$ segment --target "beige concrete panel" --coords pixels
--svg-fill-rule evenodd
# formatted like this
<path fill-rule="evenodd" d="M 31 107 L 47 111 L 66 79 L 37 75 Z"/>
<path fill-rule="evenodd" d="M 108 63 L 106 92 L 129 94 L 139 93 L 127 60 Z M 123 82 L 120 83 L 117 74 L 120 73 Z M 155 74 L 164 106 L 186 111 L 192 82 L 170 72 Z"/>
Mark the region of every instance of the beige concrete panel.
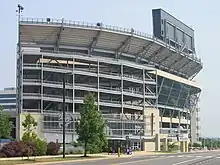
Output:
<path fill-rule="evenodd" d="M 148 140 L 144 142 L 144 151 L 155 151 L 155 141 L 153 140 Z"/>
<path fill-rule="evenodd" d="M 155 149 L 156 151 L 160 151 L 160 135 L 158 134 L 156 134 L 155 139 Z"/>
<path fill-rule="evenodd" d="M 168 139 L 167 138 L 163 138 L 163 151 L 168 151 Z"/>
<path fill-rule="evenodd" d="M 179 119 L 177 118 L 172 118 L 172 123 L 179 123 Z"/>
<path fill-rule="evenodd" d="M 155 108 L 145 108 L 144 113 L 145 130 L 145 136 L 156 136 L 154 135 L 159 134 L 159 123 L 160 121 L 159 110 Z M 152 123 L 152 119 L 151 117 L 153 113 L 153 121 Z"/>
<path fill-rule="evenodd" d="M 170 123 L 171 121 L 170 117 L 162 117 L 162 122 L 166 122 Z"/>
<path fill-rule="evenodd" d="M 42 131 L 43 127 L 42 123 L 43 117 L 40 113 L 35 113 L 32 112 L 28 114 L 32 114 L 31 115 L 35 120 L 38 124 L 36 128 L 35 133 L 37 133 L 38 137 L 42 139 L 44 139 L 44 135 Z M 28 113 L 22 113 L 20 115 L 20 138 L 21 140 L 24 133 L 24 127 L 22 126 L 22 122 L 24 121 L 26 116 Z"/>

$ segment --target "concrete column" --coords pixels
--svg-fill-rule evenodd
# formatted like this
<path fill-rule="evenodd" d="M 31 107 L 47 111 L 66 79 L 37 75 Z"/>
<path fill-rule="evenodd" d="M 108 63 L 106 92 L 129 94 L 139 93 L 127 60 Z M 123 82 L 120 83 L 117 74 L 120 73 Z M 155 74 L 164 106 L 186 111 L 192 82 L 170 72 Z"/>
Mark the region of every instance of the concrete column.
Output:
<path fill-rule="evenodd" d="M 163 143 L 163 151 L 168 151 L 168 139 L 166 138 L 164 138 Z"/>
<path fill-rule="evenodd" d="M 185 143 L 186 142 L 182 141 L 180 143 L 180 152 L 185 152 Z"/>
<path fill-rule="evenodd" d="M 160 151 L 160 138 L 159 134 L 156 134 L 155 137 L 155 151 Z"/>
<path fill-rule="evenodd" d="M 189 152 L 189 145 L 188 141 L 185 141 L 185 152 Z"/>

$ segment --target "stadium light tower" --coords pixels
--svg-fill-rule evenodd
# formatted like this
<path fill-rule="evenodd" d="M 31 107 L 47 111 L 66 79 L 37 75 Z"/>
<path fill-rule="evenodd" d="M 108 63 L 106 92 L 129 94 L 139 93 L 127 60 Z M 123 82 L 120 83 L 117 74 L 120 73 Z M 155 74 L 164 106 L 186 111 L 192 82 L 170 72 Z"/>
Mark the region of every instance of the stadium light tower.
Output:
<path fill-rule="evenodd" d="M 24 9 L 24 7 L 19 4 L 17 6 L 18 9 L 16 11 L 18 14 L 18 20 L 20 21 L 21 14 Z"/>

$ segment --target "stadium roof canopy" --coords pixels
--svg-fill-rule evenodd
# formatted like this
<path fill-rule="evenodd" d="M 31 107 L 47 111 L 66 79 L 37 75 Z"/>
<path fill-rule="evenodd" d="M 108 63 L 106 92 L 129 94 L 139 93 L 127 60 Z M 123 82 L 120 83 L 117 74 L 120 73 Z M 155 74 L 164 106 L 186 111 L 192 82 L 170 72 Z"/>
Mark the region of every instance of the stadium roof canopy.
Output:
<path fill-rule="evenodd" d="M 133 29 L 129 29 L 112 26 L 104 25 L 100 23 L 94 24 L 83 22 L 48 19 L 22 18 L 20 22 L 20 43 L 31 43 L 32 47 L 35 44 L 45 45 L 45 44 L 57 46 L 61 45 L 66 46 L 71 46 L 84 47 L 89 48 L 88 50 L 92 51 L 100 49 L 103 50 L 107 50 L 113 53 L 118 59 L 121 56 L 129 56 L 133 58 L 137 61 L 155 65 L 159 69 L 163 70 L 167 72 L 182 76 L 188 78 L 192 78 L 201 70 L 203 66 L 201 60 L 194 54 L 188 54 L 160 40 L 152 36 L 142 32 L 139 32 Z"/>

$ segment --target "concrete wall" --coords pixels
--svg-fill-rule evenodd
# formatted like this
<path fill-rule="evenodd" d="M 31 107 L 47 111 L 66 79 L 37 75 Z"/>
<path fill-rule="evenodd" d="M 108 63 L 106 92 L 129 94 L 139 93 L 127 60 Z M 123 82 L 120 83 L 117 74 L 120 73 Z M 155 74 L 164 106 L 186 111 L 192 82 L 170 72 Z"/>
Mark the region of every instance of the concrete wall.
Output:
<path fill-rule="evenodd" d="M 39 138 L 44 139 L 45 139 L 44 135 L 42 131 L 43 127 L 42 126 L 42 122 L 43 116 L 39 113 L 35 113 L 32 112 L 28 114 L 32 114 L 31 115 L 35 120 L 38 124 L 36 128 L 35 132 L 38 136 Z M 22 122 L 24 121 L 26 116 L 28 113 L 23 113 L 22 112 L 19 116 L 19 126 L 18 131 L 19 129 L 19 134 L 18 138 L 21 139 L 22 139 L 22 137 L 24 133 L 24 127 L 22 126 Z"/>
<path fill-rule="evenodd" d="M 144 136 L 156 136 L 154 135 L 159 134 L 159 122 L 160 124 L 159 110 L 155 108 L 145 108 L 144 113 L 144 120 L 145 124 L 144 131 L 145 131 Z"/>

